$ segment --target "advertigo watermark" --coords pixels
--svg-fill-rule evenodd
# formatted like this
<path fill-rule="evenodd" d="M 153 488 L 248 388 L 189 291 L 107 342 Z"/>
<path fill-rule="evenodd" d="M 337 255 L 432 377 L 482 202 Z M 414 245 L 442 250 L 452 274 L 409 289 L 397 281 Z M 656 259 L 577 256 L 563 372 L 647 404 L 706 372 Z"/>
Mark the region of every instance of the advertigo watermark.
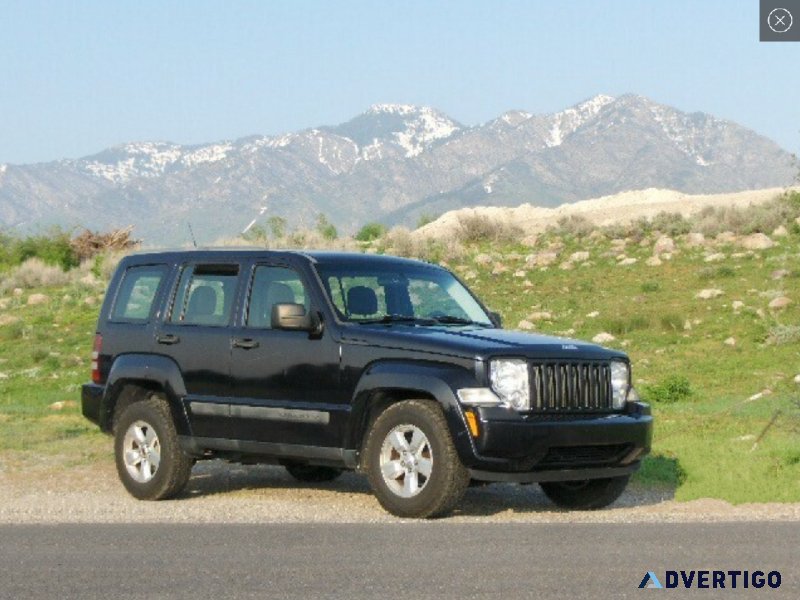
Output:
<path fill-rule="evenodd" d="M 653 571 L 647 571 L 638 586 L 639 588 L 658 589 L 756 589 L 765 588 L 778 589 L 781 584 L 781 573 L 776 570 L 766 572 L 762 570 L 749 571 L 745 570 L 694 570 L 686 571 L 666 570 L 661 578 Z"/>

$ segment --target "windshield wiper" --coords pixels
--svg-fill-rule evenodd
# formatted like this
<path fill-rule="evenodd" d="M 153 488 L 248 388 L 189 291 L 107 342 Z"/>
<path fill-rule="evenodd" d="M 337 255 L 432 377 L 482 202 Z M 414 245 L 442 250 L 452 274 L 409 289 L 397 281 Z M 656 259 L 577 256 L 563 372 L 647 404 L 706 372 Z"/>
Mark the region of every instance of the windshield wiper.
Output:
<path fill-rule="evenodd" d="M 451 315 L 441 315 L 443 316 L 432 317 L 437 323 L 450 324 L 479 325 L 477 326 L 487 327 L 491 326 L 490 324 L 474 321 L 470 319 L 466 318 L 459 317 Z"/>
<path fill-rule="evenodd" d="M 363 319 L 356 321 L 360 324 L 379 324 L 402 323 L 411 323 L 421 325 L 431 325 L 437 322 L 433 319 L 429 319 L 404 315 L 390 314 L 379 318 L 371 319 Z"/>

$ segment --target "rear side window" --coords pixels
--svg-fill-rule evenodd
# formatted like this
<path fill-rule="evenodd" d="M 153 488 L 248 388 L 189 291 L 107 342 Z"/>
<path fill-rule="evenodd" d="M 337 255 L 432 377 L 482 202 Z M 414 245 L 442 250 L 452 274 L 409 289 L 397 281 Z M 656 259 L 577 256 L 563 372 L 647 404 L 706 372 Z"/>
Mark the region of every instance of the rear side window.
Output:
<path fill-rule="evenodd" d="M 134 266 L 126 270 L 112 312 L 111 321 L 137 322 L 148 322 L 156 295 L 167 270 L 165 265 Z"/>
<path fill-rule="evenodd" d="M 229 323 L 232 312 L 237 286 L 239 270 L 239 265 L 224 264 L 222 265 L 197 265 L 185 267 L 182 273 L 170 318 L 170 322 L 183 324 L 223 326 Z"/>

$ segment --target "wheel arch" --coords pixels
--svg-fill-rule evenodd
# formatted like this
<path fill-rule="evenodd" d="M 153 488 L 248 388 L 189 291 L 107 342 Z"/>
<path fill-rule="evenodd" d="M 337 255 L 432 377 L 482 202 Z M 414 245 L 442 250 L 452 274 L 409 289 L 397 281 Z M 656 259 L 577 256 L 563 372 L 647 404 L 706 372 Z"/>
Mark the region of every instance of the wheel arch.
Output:
<path fill-rule="evenodd" d="M 136 354 L 127 354 L 118 356 L 110 370 L 100 410 L 100 425 L 102 430 L 109 432 L 113 429 L 115 417 L 130 404 L 149 398 L 154 393 L 162 394 L 168 403 L 178 435 L 186 435 L 190 432 L 188 418 L 180 398 L 186 395 L 185 385 L 179 367 L 172 359 L 158 355 Z"/>
<path fill-rule="evenodd" d="M 345 447 L 360 453 L 365 436 L 373 419 L 389 405 L 405 400 L 416 399 L 427 399 L 437 402 L 442 410 L 455 446 L 462 459 L 473 456 L 475 452 L 462 409 L 456 394 L 458 389 L 477 385 L 473 374 L 467 369 L 450 364 L 417 361 L 380 361 L 371 365 L 364 372 L 354 392 L 351 407 L 351 416 L 345 438 Z"/>

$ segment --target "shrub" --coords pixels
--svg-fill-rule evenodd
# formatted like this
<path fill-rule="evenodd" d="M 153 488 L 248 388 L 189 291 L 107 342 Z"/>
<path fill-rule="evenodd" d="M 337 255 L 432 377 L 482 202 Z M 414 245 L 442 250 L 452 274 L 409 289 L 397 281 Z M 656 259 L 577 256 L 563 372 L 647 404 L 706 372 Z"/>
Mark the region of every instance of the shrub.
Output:
<path fill-rule="evenodd" d="M 690 382 L 685 376 L 677 375 L 671 375 L 657 384 L 648 386 L 645 386 L 646 400 L 662 403 L 675 403 L 689 399 L 693 394 Z"/>
<path fill-rule="evenodd" d="M 650 324 L 649 320 L 645 317 L 641 315 L 635 315 L 626 319 L 609 319 L 605 321 L 604 327 L 606 331 L 616 335 L 624 335 L 636 330 L 641 330 L 649 328 Z"/>
<path fill-rule="evenodd" d="M 582 238 L 588 235 L 597 227 L 583 215 L 576 214 L 560 218 L 555 227 L 551 228 L 551 232 L 562 237 Z"/>
<path fill-rule="evenodd" d="M 464 243 L 476 243 L 485 242 L 504 243 L 513 242 L 522 237 L 523 232 L 521 228 L 514 224 L 477 215 L 461 215 L 459 219 L 456 238 Z"/>
<path fill-rule="evenodd" d="M 678 331 L 683 329 L 683 322 L 682 318 L 678 315 L 673 313 L 663 315 L 660 319 L 660 321 L 662 328 L 668 331 Z"/>
<path fill-rule="evenodd" d="M 386 228 L 383 224 L 374 222 L 366 224 L 359 230 L 355 236 L 355 240 L 363 242 L 370 242 L 383 236 L 386 232 Z"/>
<path fill-rule="evenodd" d="M 31 258 L 37 258 L 50 265 L 56 265 L 64 271 L 79 265 L 79 260 L 72 248 L 69 233 L 57 228 L 53 228 L 46 234 L 30 236 L 21 239 L 7 238 L 4 243 L 9 244 L 7 251 L 12 265 L 19 265 Z"/>
<path fill-rule="evenodd" d="M 779 324 L 770 328 L 766 339 L 767 343 L 774 345 L 780 345 L 800 342 L 800 325 L 787 325 Z"/>
<path fill-rule="evenodd" d="M 731 266 L 725 265 L 715 267 L 703 267 L 698 272 L 698 277 L 700 280 L 704 280 L 724 278 L 730 278 L 736 276 L 736 271 Z"/>
<path fill-rule="evenodd" d="M 328 219 L 324 214 L 319 214 L 316 223 L 316 230 L 322 237 L 324 239 L 328 241 L 332 241 L 338 238 L 338 232 L 336 228 Z"/>
<path fill-rule="evenodd" d="M 660 290 L 660 284 L 655 281 L 647 281 L 642 283 L 640 288 L 643 293 L 649 293 L 656 292 Z"/>
<path fill-rule="evenodd" d="M 673 213 L 661 212 L 651 219 L 651 225 L 652 229 L 657 230 L 666 235 L 673 237 L 691 232 L 691 222 L 679 213 Z"/>
<path fill-rule="evenodd" d="M 57 286 L 66 285 L 70 280 L 70 275 L 63 271 L 60 266 L 55 266 L 47 264 L 39 258 L 30 258 L 8 273 L 0 285 L 0 291 L 5 291 L 15 288 L 27 288 Z"/>

